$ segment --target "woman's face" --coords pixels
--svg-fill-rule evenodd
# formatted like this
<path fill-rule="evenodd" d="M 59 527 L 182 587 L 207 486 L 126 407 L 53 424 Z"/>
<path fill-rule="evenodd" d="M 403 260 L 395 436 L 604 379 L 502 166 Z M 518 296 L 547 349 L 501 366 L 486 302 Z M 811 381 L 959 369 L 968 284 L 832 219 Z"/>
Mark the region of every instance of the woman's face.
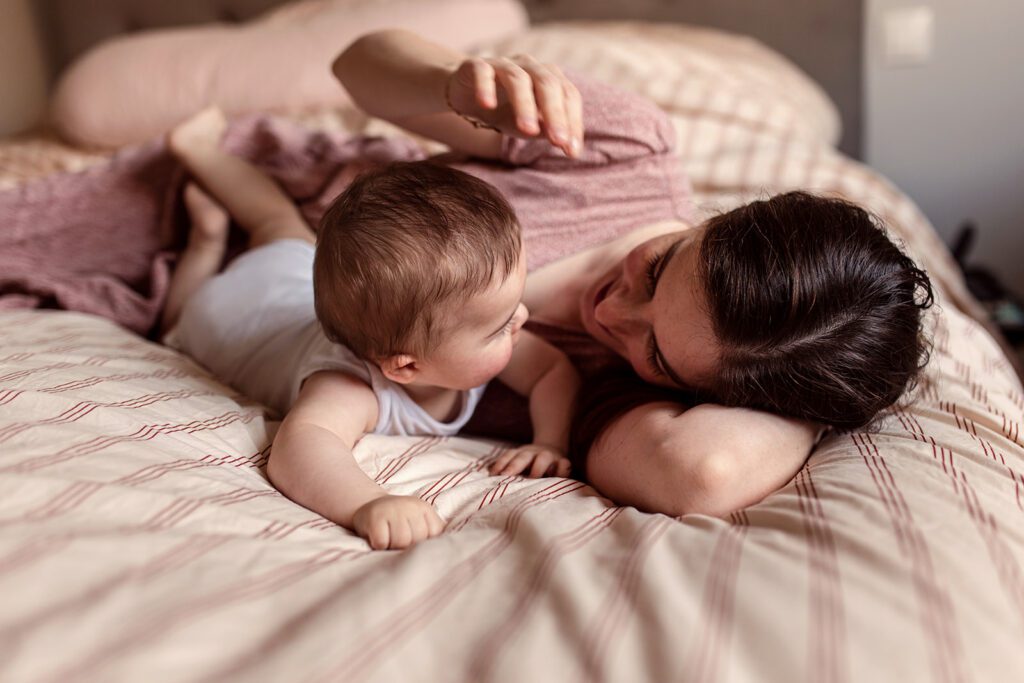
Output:
<path fill-rule="evenodd" d="M 659 236 L 637 246 L 621 261 L 586 288 L 580 302 L 583 325 L 592 336 L 627 360 L 639 376 L 649 383 L 676 388 L 707 388 L 714 376 L 718 358 L 718 346 L 706 308 L 703 288 L 696 271 L 696 256 L 704 228 L 700 227 Z"/>

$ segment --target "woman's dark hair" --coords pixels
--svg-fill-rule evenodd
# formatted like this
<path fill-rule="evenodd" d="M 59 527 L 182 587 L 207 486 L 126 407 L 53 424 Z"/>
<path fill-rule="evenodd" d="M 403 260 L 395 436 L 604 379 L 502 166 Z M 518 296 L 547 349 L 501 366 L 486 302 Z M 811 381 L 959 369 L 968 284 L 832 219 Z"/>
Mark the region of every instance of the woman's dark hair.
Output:
<path fill-rule="evenodd" d="M 931 350 L 922 328 L 922 312 L 934 302 L 929 277 L 885 235 L 881 222 L 855 203 L 793 191 L 746 205 L 708 220 L 700 245 L 697 268 L 720 349 L 719 368 L 709 392 L 724 405 L 751 407 L 811 420 L 844 429 L 861 428 L 913 386 Z"/>

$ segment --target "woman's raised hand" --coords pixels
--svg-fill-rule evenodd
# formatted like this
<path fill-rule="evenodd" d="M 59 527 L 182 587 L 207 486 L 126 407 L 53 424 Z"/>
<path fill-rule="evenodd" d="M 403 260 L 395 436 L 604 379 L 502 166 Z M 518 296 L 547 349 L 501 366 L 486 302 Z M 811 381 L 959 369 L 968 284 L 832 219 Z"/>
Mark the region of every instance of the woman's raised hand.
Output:
<path fill-rule="evenodd" d="M 511 57 L 486 58 L 474 57 L 462 61 L 448 78 L 447 87 L 448 104 L 459 114 L 477 120 L 506 134 L 525 138 L 542 136 L 570 156 L 577 157 L 581 153 L 584 133 L 582 101 L 578 90 L 556 65 L 541 63 L 527 55 L 516 55 Z"/>

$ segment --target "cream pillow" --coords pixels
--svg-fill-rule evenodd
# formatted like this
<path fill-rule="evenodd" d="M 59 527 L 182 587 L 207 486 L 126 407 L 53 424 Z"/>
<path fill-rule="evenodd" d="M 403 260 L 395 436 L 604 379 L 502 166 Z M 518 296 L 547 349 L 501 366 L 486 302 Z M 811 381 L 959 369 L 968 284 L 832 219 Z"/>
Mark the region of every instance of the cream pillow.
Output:
<path fill-rule="evenodd" d="M 51 99 L 50 119 L 67 141 L 84 146 L 116 147 L 142 141 L 164 133 L 192 113 L 209 104 L 217 104 L 230 115 L 259 111 L 345 105 L 348 97 L 330 73 L 330 63 L 346 44 L 365 32 L 385 28 L 409 28 L 435 41 L 462 49 L 505 37 L 527 27 L 528 21 L 522 6 L 514 0 L 308 0 L 282 7 L 254 21 L 239 25 L 218 24 L 138 33 L 104 42 L 77 59 L 63 74 Z"/>

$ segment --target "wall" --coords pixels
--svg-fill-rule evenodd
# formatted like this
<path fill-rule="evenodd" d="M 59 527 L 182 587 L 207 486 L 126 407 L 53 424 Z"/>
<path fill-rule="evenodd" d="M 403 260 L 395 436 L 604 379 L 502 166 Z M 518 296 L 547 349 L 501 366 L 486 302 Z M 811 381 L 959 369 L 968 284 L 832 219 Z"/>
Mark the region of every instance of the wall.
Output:
<path fill-rule="evenodd" d="M 858 159 L 861 154 L 861 121 L 863 0 L 523 0 L 533 22 L 574 18 L 587 19 L 639 19 L 683 22 L 714 27 L 753 36 L 790 58 L 821 85 L 839 108 L 844 132 L 839 149 Z"/>
<path fill-rule="evenodd" d="M 46 104 L 48 73 L 47 61 L 32 12 L 32 0 L 0 0 L 0 136 L 12 134 L 28 129 L 40 121 L 44 115 Z"/>
<path fill-rule="evenodd" d="M 1024 3 L 1019 0 L 980 0 L 968 3 L 957 0 L 868 0 L 866 8 L 865 111 L 865 159 L 911 196 L 949 243 L 964 220 L 976 221 L 980 234 L 968 261 L 991 266 L 1005 283 L 1024 296 L 1024 61 Z M 933 8 L 935 16 L 934 52 L 930 61 L 922 66 L 889 67 L 883 62 L 881 46 L 882 15 L 887 8 L 924 4 Z"/>

